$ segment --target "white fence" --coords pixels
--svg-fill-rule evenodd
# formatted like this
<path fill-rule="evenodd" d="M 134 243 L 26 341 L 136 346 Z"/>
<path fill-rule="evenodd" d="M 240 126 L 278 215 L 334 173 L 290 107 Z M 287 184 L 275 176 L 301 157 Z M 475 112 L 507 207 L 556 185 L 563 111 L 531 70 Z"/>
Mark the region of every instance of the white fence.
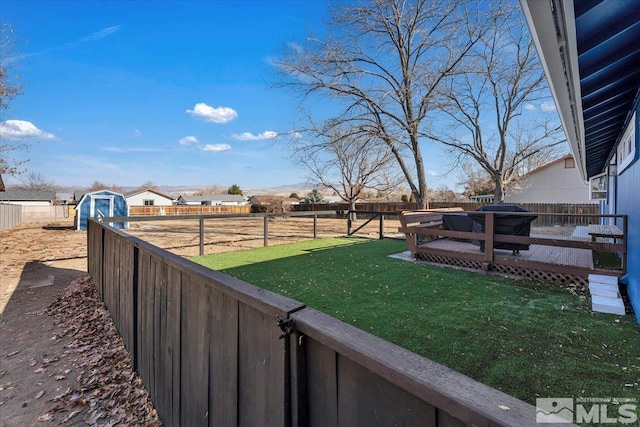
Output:
<path fill-rule="evenodd" d="M 73 220 L 75 215 L 75 211 L 73 207 L 68 205 L 57 205 L 55 206 L 22 206 L 22 222 L 55 222 Z"/>
<path fill-rule="evenodd" d="M 22 207 L 18 205 L 4 204 L 0 203 L 0 232 L 19 224 L 22 222 Z"/>

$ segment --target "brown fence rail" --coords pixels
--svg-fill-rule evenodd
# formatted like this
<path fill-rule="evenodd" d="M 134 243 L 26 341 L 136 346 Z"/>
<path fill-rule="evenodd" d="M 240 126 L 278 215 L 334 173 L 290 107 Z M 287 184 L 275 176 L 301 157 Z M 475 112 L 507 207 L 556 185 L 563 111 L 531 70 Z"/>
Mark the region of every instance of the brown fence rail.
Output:
<path fill-rule="evenodd" d="M 220 214 L 247 214 L 251 213 L 251 205 L 238 206 L 230 205 L 215 205 L 211 206 L 203 205 L 196 206 L 182 205 L 175 205 L 171 206 L 131 206 L 128 213 L 132 216 L 150 215 L 150 216 L 173 215 L 197 215 Z"/>
<path fill-rule="evenodd" d="M 545 214 L 536 220 L 535 226 L 589 225 L 589 219 L 582 215 L 592 215 L 600 213 L 598 204 L 562 204 L 540 203 L 521 203 L 517 205 L 531 212 Z M 372 212 L 390 212 L 416 209 L 416 203 L 356 203 L 356 210 L 359 218 L 364 218 Z M 327 210 L 342 211 L 346 213 L 349 209 L 349 205 L 345 203 L 332 203 L 330 204 L 303 204 L 294 206 L 294 211 L 304 211 Z M 429 209 L 460 207 L 465 211 L 473 211 L 487 204 L 475 202 L 430 202 Z M 369 211 L 360 215 L 361 211 Z"/>
<path fill-rule="evenodd" d="M 16 226 L 22 222 L 22 206 L 18 205 L 0 203 L 0 232 L 12 227 Z"/>
<path fill-rule="evenodd" d="M 536 412 L 534 407 L 429 360 L 289 299 L 196 264 L 91 219 L 88 228 L 89 271 L 132 357 L 134 368 L 139 372 L 164 424 L 168 426 L 206 426 L 210 425 L 251 426 L 425 425 L 432 426 L 497 425 L 535 426 Z"/>

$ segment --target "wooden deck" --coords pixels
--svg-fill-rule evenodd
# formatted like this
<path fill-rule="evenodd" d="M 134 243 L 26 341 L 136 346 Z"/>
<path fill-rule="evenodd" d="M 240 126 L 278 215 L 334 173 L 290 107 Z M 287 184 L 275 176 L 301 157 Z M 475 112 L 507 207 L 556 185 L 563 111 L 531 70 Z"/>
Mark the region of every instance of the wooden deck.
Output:
<path fill-rule="evenodd" d="M 522 260 L 534 261 L 556 265 L 582 267 L 590 269 L 594 269 L 592 251 L 588 249 L 584 249 L 557 247 L 539 245 L 531 244 L 529 250 L 522 250 L 514 255 L 511 250 L 494 249 L 494 256 Z M 451 239 L 444 238 L 421 244 L 420 247 L 424 247 L 459 253 L 482 255 L 479 246 L 469 242 L 456 241 Z M 530 237 L 550 237 L 533 235 Z M 556 240 L 563 236 L 553 236 Z M 573 240 L 565 238 L 562 240 Z"/>
<path fill-rule="evenodd" d="M 512 233 L 508 234 L 496 233 L 496 221 L 503 219 L 506 213 L 508 218 L 519 216 L 530 216 L 530 213 L 503 212 L 473 212 L 473 216 L 484 215 L 484 221 L 472 221 L 482 224 L 482 231 L 468 230 L 468 224 L 460 223 L 455 231 L 451 229 L 435 229 L 412 226 L 403 226 L 398 229 L 405 234 L 409 248 L 414 258 L 429 262 L 520 276 L 536 280 L 545 280 L 562 284 L 577 283 L 587 286 L 589 274 L 602 274 L 620 276 L 625 275 L 627 250 L 626 239 L 626 216 L 608 215 L 591 215 L 594 224 L 600 224 L 602 217 L 607 221 L 618 221 L 622 224 L 621 235 L 612 236 L 609 229 L 606 240 L 601 237 L 594 239 L 594 232 L 601 228 L 590 226 L 576 226 L 572 231 L 555 229 L 535 231 L 527 236 Z M 605 252 L 612 253 L 621 256 L 621 269 L 612 269 L 594 264 L 594 255 Z M 529 247 L 518 251 L 500 248 L 518 248 Z M 481 242 L 486 250 L 481 252 Z M 408 215 L 402 211 L 401 216 Z"/>

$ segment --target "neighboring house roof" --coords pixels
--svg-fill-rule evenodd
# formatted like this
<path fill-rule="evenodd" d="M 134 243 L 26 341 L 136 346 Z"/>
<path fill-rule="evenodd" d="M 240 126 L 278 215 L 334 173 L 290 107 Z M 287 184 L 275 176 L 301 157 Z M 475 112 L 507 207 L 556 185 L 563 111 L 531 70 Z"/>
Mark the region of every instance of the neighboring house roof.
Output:
<path fill-rule="evenodd" d="M 562 162 L 566 161 L 565 160 L 573 158 L 573 154 L 567 154 L 567 155 L 549 162 L 537 168 L 530 171 L 523 176 L 524 177 L 528 176 L 529 175 L 535 174 L 556 164 Z"/>
<path fill-rule="evenodd" d="M 124 195 L 126 198 L 133 197 L 133 196 L 147 192 L 153 193 L 161 197 L 163 197 L 170 200 L 174 200 L 175 199 L 171 196 L 161 193 L 158 191 L 151 189 L 137 189 L 139 190 L 132 191 L 125 194 Z"/>
<path fill-rule="evenodd" d="M 198 202 L 209 201 L 232 202 L 243 202 L 246 200 L 244 196 L 240 195 L 218 194 L 207 194 L 203 195 L 181 195 L 180 198 L 186 202 Z"/>
<path fill-rule="evenodd" d="M 4 183 L 2 179 L 2 177 L 0 174 L 0 191 L 4 192 L 6 190 L 5 187 Z"/>
<path fill-rule="evenodd" d="M 640 61 L 640 26 L 638 22 L 640 1 L 606 1 L 602 0 L 586 1 L 556 0 L 550 1 L 520 0 L 521 4 L 544 68 L 569 142 L 582 178 L 586 180 L 603 172 L 613 154 L 614 149 L 631 117 L 630 113 L 640 85 L 640 76 L 637 65 Z"/>
<path fill-rule="evenodd" d="M 56 200 L 58 200 L 68 202 L 73 200 L 73 193 L 61 192 L 56 192 L 55 194 Z"/>
<path fill-rule="evenodd" d="M 13 201 L 54 201 L 56 198 L 54 190 L 21 190 L 23 189 L 15 190 L 10 189 L 6 190 L 0 194 L 0 200 Z"/>

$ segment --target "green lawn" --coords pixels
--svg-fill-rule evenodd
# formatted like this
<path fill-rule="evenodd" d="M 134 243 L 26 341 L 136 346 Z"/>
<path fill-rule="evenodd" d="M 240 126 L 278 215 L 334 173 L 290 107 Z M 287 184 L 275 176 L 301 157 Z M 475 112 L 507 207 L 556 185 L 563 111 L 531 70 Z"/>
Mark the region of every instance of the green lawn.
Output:
<path fill-rule="evenodd" d="M 390 258 L 386 255 L 406 250 L 406 242 L 390 240 L 376 241 L 351 238 L 332 238 L 299 243 L 198 257 L 195 261 L 248 282 L 292 298 L 447 366 L 532 404 L 537 397 L 637 397 L 640 393 L 640 344 L 639 329 L 634 317 L 592 313 L 590 299 L 583 289 L 547 283 L 513 279 L 420 264 Z"/>

